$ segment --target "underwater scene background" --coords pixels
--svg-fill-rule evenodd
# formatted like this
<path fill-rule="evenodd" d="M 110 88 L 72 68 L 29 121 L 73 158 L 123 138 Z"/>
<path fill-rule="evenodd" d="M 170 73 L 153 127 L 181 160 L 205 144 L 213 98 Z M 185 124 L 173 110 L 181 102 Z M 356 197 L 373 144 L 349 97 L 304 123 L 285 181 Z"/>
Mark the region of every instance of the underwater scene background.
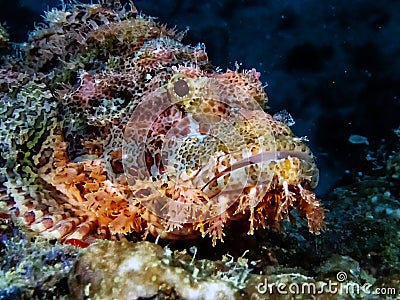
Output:
<path fill-rule="evenodd" d="M 91 299 L 124 299 L 290 299 L 294 297 L 308 299 L 314 296 L 318 299 L 400 299 L 400 147 L 400 2 L 395 0 L 369 1 L 318 1 L 314 0 L 248 1 L 135 0 L 134 4 L 138 11 L 156 18 L 157 22 L 182 31 L 189 29 L 182 41 L 186 46 L 204 43 L 210 63 L 217 68 L 235 70 L 237 64 L 243 69 L 257 69 L 268 96 L 267 112 L 271 114 L 287 110 L 296 122 L 291 128 L 297 136 L 307 138 L 319 169 L 319 182 L 315 192 L 325 210 L 325 227 L 319 236 L 310 233 L 304 220 L 297 220 L 296 225 L 284 224 L 284 230 L 258 230 L 252 235 L 226 235 L 223 242 L 213 247 L 208 239 L 171 242 L 129 242 L 105 241 L 83 248 L 66 245 L 33 236 L 11 215 L 0 210 L 0 299 Z M 61 8 L 59 1 L 0 0 L 0 21 L 8 34 L 1 45 L 2 65 L 15 45 L 26 41 L 35 24 L 43 21 L 43 12 L 53 7 Z M 5 203 L 10 195 L 4 192 L 1 199 Z"/>

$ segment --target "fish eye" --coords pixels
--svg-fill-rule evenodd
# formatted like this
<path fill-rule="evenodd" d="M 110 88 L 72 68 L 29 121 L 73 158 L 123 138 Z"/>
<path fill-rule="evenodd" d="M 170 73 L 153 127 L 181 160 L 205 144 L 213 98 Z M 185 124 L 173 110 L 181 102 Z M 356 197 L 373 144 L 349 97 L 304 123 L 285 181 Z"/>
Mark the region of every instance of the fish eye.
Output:
<path fill-rule="evenodd" d="M 189 92 L 189 87 L 186 81 L 182 79 L 180 79 L 174 83 L 174 91 L 179 97 L 183 97 L 187 95 Z"/>

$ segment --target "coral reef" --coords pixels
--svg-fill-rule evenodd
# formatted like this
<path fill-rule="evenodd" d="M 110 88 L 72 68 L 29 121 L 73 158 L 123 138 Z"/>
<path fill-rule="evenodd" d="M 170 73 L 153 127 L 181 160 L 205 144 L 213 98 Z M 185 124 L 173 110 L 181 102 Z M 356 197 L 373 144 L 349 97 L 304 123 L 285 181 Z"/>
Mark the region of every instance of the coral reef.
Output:
<path fill-rule="evenodd" d="M 369 149 L 366 156 L 371 165 L 370 171 L 362 174 L 357 174 L 345 185 L 343 184 L 333 189 L 326 198 L 327 209 L 332 209 L 335 213 L 328 218 L 331 230 L 325 236 L 327 245 L 323 251 L 327 251 L 328 243 L 332 251 L 352 256 L 356 260 L 373 275 L 379 278 L 377 284 L 389 286 L 399 286 L 400 250 L 400 245 L 398 234 L 400 227 L 400 192 L 399 188 L 400 166 L 400 138 L 399 129 L 394 129 L 391 139 L 381 144 L 377 150 Z"/>
<path fill-rule="evenodd" d="M 319 176 L 313 155 L 303 139 L 295 136 L 279 114 L 273 117 L 263 111 L 267 98 L 257 71 L 228 70 L 224 73 L 210 65 L 203 45 L 187 46 L 181 43 L 184 34 L 157 23 L 153 18 L 138 14 L 133 2 L 123 7 L 118 0 L 99 4 L 72 4 L 45 13 L 45 22 L 34 30 L 22 48 L 23 54 L 10 57 L 0 69 L 0 109 L 2 185 L 6 188 L 6 214 L 18 216 L 28 228 L 44 236 L 75 244 L 85 245 L 97 238 L 121 239 L 132 232 L 145 237 L 149 234 L 166 239 L 190 239 L 209 236 L 213 245 L 225 235 L 226 228 L 236 222 L 242 223 L 242 230 L 251 234 L 258 228 L 280 228 L 284 219 L 292 218 L 292 210 L 297 209 L 299 215 L 306 218 L 310 232 L 319 233 L 323 226 L 324 211 L 313 192 Z"/>
<path fill-rule="evenodd" d="M 270 267 L 265 273 L 255 274 L 253 269 L 258 263 L 245 257 L 248 251 L 236 259 L 228 254 L 218 260 L 196 259 L 196 248 L 192 248 L 191 255 L 186 251 L 173 251 L 168 247 L 163 248 L 150 242 L 141 242 L 135 243 L 108 241 L 103 241 L 91 245 L 78 257 L 74 267 L 69 276 L 70 296 L 76 299 L 138 299 L 145 298 L 168 299 L 293 299 L 293 297 L 323 299 L 381 299 L 379 295 L 373 293 L 376 287 L 383 286 L 375 278 L 363 270 L 357 261 L 348 256 L 334 255 L 322 262 L 314 271 L 317 275 L 307 274 L 303 269 L 280 266 Z M 386 286 L 394 287 L 395 281 Z"/>
<path fill-rule="evenodd" d="M 12 220 L 8 220 L 0 219 L 0 254 L 1 258 L 0 263 L 0 299 L 61 299 L 69 293 L 68 282 L 67 284 L 68 275 L 72 269 L 74 261 L 80 250 L 74 246 L 50 243 L 47 239 L 41 238 L 35 239 L 31 239 L 17 228 Z"/>
<path fill-rule="evenodd" d="M 313 191 L 319 180 L 315 160 L 304 139 L 295 137 L 289 128 L 292 120 L 285 112 L 272 116 L 263 112 L 267 99 L 257 71 L 221 71 L 211 66 L 203 45 L 187 46 L 182 43 L 183 34 L 159 24 L 152 18 L 139 14 L 134 6 L 121 6 L 118 1 L 105 1 L 101 4 L 75 4 L 45 13 L 45 23 L 32 32 L 27 43 L 19 46 L 15 55 L 2 57 L 0 74 L 0 299 L 108 299 L 123 298 L 186 299 L 310 299 L 398 299 L 400 294 L 399 234 L 400 230 L 400 128 L 378 146 L 372 141 L 355 145 L 366 158 L 368 171 L 349 170 L 348 175 L 322 198 L 327 212 L 323 235 L 316 235 L 323 225 L 324 212 Z M 223 238 L 224 245 L 213 246 Z M 272 230 L 253 230 L 265 226 Z M 207 235 L 211 238 L 190 240 Z M 145 238 L 156 242 L 137 241 Z"/>
<path fill-rule="evenodd" d="M 140 242 L 136 243 L 103 241 L 92 245 L 80 256 L 70 276 L 71 295 L 76 299 L 82 299 L 86 297 L 93 299 L 136 299 L 141 298 L 164 297 L 176 299 L 231 299 L 238 298 L 238 291 L 246 278 L 249 270 L 246 261 L 232 262 L 229 267 L 227 262 L 216 263 L 211 261 L 196 261 L 184 252 L 173 252 L 168 248 L 163 249 L 159 246 L 149 242 Z"/>

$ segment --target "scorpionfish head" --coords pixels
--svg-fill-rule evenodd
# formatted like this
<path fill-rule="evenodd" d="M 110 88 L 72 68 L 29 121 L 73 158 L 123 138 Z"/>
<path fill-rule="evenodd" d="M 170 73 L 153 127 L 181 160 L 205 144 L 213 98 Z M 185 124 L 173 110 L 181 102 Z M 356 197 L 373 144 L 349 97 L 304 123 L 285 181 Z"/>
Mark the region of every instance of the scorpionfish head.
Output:
<path fill-rule="evenodd" d="M 206 74 L 194 68 L 181 67 L 165 86 L 157 89 L 146 97 L 135 110 L 125 130 L 125 143 L 123 149 L 123 159 L 128 181 L 134 192 L 134 200 L 147 208 L 150 214 L 159 219 L 160 226 L 155 231 L 165 237 L 184 234 L 193 235 L 193 229 L 198 229 L 203 235 L 208 233 L 214 239 L 222 239 L 221 227 L 228 219 L 239 220 L 248 217 L 250 221 L 249 234 L 254 227 L 274 225 L 284 218 L 292 208 L 311 200 L 304 197 L 317 185 L 318 173 L 312 153 L 301 138 L 295 137 L 288 126 L 263 111 L 263 107 L 267 99 L 259 80 L 259 74 L 253 70 L 242 73 L 230 71 L 223 74 Z"/>

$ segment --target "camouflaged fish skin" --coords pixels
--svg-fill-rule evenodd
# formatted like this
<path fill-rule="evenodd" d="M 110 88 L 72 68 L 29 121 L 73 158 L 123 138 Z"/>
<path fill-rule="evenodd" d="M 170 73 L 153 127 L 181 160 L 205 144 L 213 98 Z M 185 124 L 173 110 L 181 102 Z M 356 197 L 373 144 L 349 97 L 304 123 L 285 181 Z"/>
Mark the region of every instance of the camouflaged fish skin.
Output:
<path fill-rule="evenodd" d="M 96 238 L 122 238 L 126 233 L 136 232 L 145 238 L 148 234 L 167 239 L 187 239 L 209 236 L 213 245 L 224 236 L 224 227 L 239 221 L 250 235 L 258 227 L 279 227 L 294 208 L 307 219 L 310 232 L 319 233 L 323 225 L 324 211 L 313 191 L 318 181 L 318 172 L 313 155 L 303 139 L 295 137 L 288 126 L 263 111 L 267 98 L 257 71 L 222 71 L 210 65 L 204 45 L 190 46 L 181 43 L 184 34 L 157 23 L 153 18 L 138 14 L 133 4 L 122 6 L 116 1 L 112 4 L 76 4 L 46 12 L 44 24 L 31 33 L 22 54 L 9 58 L 0 69 L 0 127 L 2 215 L 15 215 L 31 230 L 44 236 L 80 245 Z"/>

